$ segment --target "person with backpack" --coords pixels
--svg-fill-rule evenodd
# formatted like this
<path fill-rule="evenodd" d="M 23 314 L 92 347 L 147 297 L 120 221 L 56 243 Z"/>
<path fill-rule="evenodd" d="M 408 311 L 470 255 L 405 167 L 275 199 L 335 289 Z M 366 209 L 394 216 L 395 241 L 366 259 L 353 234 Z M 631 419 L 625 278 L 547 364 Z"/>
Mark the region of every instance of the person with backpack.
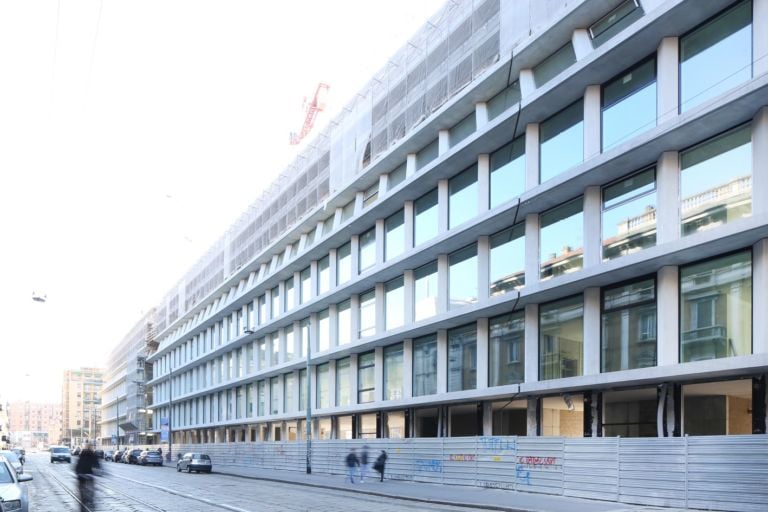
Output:
<path fill-rule="evenodd" d="M 386 451 L 382 450 L 374 463 L 373 468 L 376 472 L 380 473 L 380 481 L 383 482 L 386 462 L 388 457 Z"/>
<path fill-rule="evenodd" d="M 350 452 L 346 457 L 345 462 L 346 462 L 348 478 L 350 483 L 354 484 L 354 477 L 356 468 L 360 466 L 360 462 L 357 456 L 356 452 L 353 447 Z"/>

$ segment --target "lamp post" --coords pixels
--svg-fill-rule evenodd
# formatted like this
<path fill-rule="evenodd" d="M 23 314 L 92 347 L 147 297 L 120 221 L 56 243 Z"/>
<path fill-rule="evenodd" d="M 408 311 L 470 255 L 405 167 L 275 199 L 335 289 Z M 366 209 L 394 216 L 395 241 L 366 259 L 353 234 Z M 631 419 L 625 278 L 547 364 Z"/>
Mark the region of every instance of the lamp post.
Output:
<path fill-rule="evenodd" d="M 169 403 L 168 426 L 168 441 L 169 445 L 168 450 L 168 456 L 172 462 L 172 413 L 173 415 L 172 409 L 173 405 L 172 396 L 173 395 L 172 388 L 173 369 L 172 365 L 169 365 Z"/>
<path fill-rule="evenodd" d="M 306 377 L 306 438 L 307 442 L 306 451 L 306 473 L 311 475 L 311 450 L 312 420 L 311 397 L 311 376 L 310 372 L 311 350 L 311 343 L 309 339 L 307 341 Z"/>

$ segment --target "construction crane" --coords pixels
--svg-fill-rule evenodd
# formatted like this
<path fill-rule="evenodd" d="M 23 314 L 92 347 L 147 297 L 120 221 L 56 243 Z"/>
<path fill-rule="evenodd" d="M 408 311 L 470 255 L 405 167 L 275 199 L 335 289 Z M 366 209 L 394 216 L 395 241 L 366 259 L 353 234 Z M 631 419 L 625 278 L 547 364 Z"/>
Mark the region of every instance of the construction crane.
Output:
<path fill-rule="evenodd" d="M 312 129 L 318 114 L 325 109 L 325 96 L 330 86 L 325 83 L 319 83 L 316 88 L 313 99 L 310 102 L 305 96 L 303 106 L 305 113 L 305 117 L 303 125 L 299 133 L 291 132 L 289 136 L 289 143 L 292 145 L 298 145 L 309 133 Z"/>

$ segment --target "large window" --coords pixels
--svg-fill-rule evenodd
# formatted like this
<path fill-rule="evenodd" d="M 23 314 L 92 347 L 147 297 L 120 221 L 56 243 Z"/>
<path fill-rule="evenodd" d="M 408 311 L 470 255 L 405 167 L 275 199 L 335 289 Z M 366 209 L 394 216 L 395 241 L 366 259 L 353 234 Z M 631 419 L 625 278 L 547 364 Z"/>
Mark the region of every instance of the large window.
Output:
<path fill-rule="evenodd" d="M 436 188 L 430 192 L 416 200 L 414 204 L 414 246 L 417 246 L 437 236 L 438 232 L 438 193 Z"/>
<path fill-rule="evenodd" d="M 310 266 L 301 271 L 300 276 L 301 285 L 300 290 L 300 303 L 303 304 L 307 302 L 311 299 L 311 271 Z"/>
<path fill-rule="evenodd" d="M 328 362 L 317 366 L 316 383 L 316 392 L 317 408 L 321 409 L 330 407 L 330 366 Z"/>
<path fill-rule="evenodd" d="M 351 244 L 348 242 L 337 249 L 337 286 L 348 282 L 352 276 Z"/>
<path fill-rule="evenodd" d="M 438 288 L 437 262 L 433 262 L 418 268 L 414 272 L 414 317 L 415 321 L 419 321 L 437 314 Z"/>
<path fill-rule="evenodd" d="M 686 266 L 680 268 L 680 288 L 681 362 L 686 362 L 727 357 L 748 355 L 752 353 L 752 285 L 751 252 L 744 251 L 704 262 Z"/>
<path fill-rule="evenodd" d="M 267 382 L 264 380 L 262 380 L 257 382 L 257 396 L 258 394 L 257 403 L 257 416 L 264 416 L 266 413 L 266 386 Z"/>
<path fill-rule="evenodd" d="M 404 277 L 400 277 L 385 283 L 385 329 L 387 330 L 399 327 L 404 324 L 404 313 L 405 309 L 404 302 Z"/>
<path fill-rule="evenodd" d="M 383 396 L 384 400 L 397 400 L 403 398 L 403 364 L 404 346 L 402 342 L 398 344 L 389 346 L 384 348 L 384 392 Z"/>
<path fill-rule="evenodd" d="M 580 197 L 546 212 L 540 215 L 540 275 L 542 281 L 557 276 L 576 271 L 583 267 L 583 199 Z"/>
<path fill-rule="evenodd" d="M 643 11 L 640 7 L 637 0 L 625 0 L 599 20 L 589 27 L 589 32 L 594 46 L 597 47 L 605 42 L 626 28 L 643 15 Z"/>
<path fill-rule="evenodd" d="M 493 208 L 520 195 L 524 191 L 525 185 L 525 137 L 521 136 L 512 141 L 490 155 L 490 206 Z"/>
<path fill-rule="evenodd" d="M 478 207 L 478 199 L 477 166 L 472 166 L 449 180 L 449 228 L 453 228 L 468 221 L 477 215 Z"/>
<path fill-rule="evenodd" d="M 284 412 L 288 413 L 295 412 L 297 409 L 295 400 L 296 380 L 293 373 L 288 373 L 284 375 Z"/>
<path fill-rule="evenodd" d="M 285 281 L 285 311 L 289 311 L 293 309 L 295 305 L 295 299 L 294 278 L 292 277 Z"/>
<path fill-rule="evenodd" d="M 655 57 L 643 61 L 602 86 L 602 147 L 604 151 L 615 145 L 625 141 L 655 126 L 657 110 L 656 60 Z"/>
<path fill-rule="evenodd" d="M 270 414 L 278 414 L 281 412 L 280 407 L 281 400 L 280 383 L 280 378 L 277 376 L 270 378 Z"/>
<path fill-rule="evenodd" d="M 257 298 L 258 306 L 258 320 L 260 325 L 266 323 L 268 319 L 266 312 L 266 295 L 262 295 Z"/>
<path fill-rule="evenodd" d="M 398 256 L 404 252 L 405 246 L 404 210 L 400 210 L 385 220 L 385 260 L 390 260 Z"/>
<path fill-rule="evenodd" d="M 420 170 L 432 161 L 438 156 L 439 152 L 439 140 L 435 139 L 430 143 L 419 151 L 416 155 L 416 171 Z"/>
<path fill-rule="evenodd" d="M 576 55 L 572 43 L 568 42 L 567 44 L 535 66 L 533 70 L 536 87 L 540 87 L 566 69 L 571 65 L 576 62 Z"/>
<path fill-rule="evenodd" d="M 474 244 L 449 255 L 449 287 L 450 307 L 451 309 L 463 306 L 477 302 L 478 294 L 478 273 L 477 248 Z"/>
<path fill-rule="evenodd" d="M 490 238 L 490 292 L 492 296 L 499 295 L 523 287 L 525 283 L 525 274 L 524 270 L 525 252 L 524 224 L 520 224 L 496 234 Z"/>
<path fill-rule="evenodd" d="M 328 350 L 330 347 L 330 320 L 329 309 L 321 310 L 317 315 L 317 325 L 318 347 L 318 351 L 322 352 Z"/>
<path fill-rule="evenodd" d="M 540 124 L 540 182 L 542 183 L 583 162 L 584 139 L 583 128 L 583 100 L 580 100 Z"/>
<path fill-rule="evenodd" d="M 752 1 L 743 1 L 714 19 L 702 25 L 680 39 L 680 108 L 683 112 L 712 98 L 750 79 L 752 74 Z"/>
<path fill-rule="evenodd" d="M 686 151 L 681 154 L 681 198 L 682 234 L 686 235 L 716 227 L 751 215 L 752 193 L 751 179 L 752 166 L 751 131 L 748 125 L 736 129 L 699 145 Z"/>
<path fill-rule="evenodd" d="M 376 246 L 375 229 L 370 229 L 359 236 L 359 272 L 361 273 L 371 267 L 376 263 Z"/>
<path fill-rule="evenodd" d="M 476 324 L 470 324 L 465 326 L 448 331 L 448 391 L 458 391 L 476 388 L 477 350 L 476 346 L 477 336 Z"/>
<path fill-rule="evenodd" d="M 582 296 L 576 296 L 540 306 L 540 327 L 539 366 L 540 380 L 544 380 L 577 376 L 582 375 L 583 353 L 583 301 Z"/>
<path fill-rule="evenodd" d="M 422 396 L 436 394 L 437 390 L 437 340 L 435 334 L 423 337 L 413 340 L 413 396 Z"/>
<path fill-rule="evenodd" d="M 489 324 L 489 386 L 499 386 L 524 382 L 524 312 L 520 311 L 490 319 Z"/>
<path fill-rule="evenodd" d="M 519 80 L 514 82 L 488 101 L 487 104 L 488 116 L 490 120 L 494 119 L 502 113 L 520 102 L 521 98 L 521 94 Z"/>
<path fill-rule="evenodd" d="M 288 362 L 293 360 L 295 355 L 295 339 L 294 330 L 292 326 L 290 326 L 285 328 L 285 340 L 284 361 Z"/>
<path fill-rule="evenodd" d="M 337 305 L 338 345 L 345 345 L 350 343 L 352 338 L 351 327 L 351 322 L 352 318 L 350 301 L 348 300 Z"/>
<path fill-rule="evenodd" d="M 608 260 L 636 252 L 656 244 L 656 206 L 657 200 L 655 180 L 655 168 L 651 168 L 604 187 L 602 191 L 602 244 L 603 260 Z"/>
<path fill-rule="evenodd" d="M 657 350 L 657 310 L 654 278 L 604 289 L 602 299 L 602 344 L 601 351 L 602 371 L 606 372 L 655 366 Z"/>
<path fill-rule="evenodd" d="M 351 404 L 351 361 L 349 357 L 336 361 L 336 406 L 345 406 Z"/>
<path fill-rule="evenodd" d="M 320 295 L 329 291 L 330 289 L 330 265 L 329 256 L 327 255 L 319 260 L 318 261 L 318 271 L 317 294 Z"/>
<path fill-rule="evenodd" d="M 359 324 L 360 328 L 359 333 L 360 338 L 372 336 L 376 333 L 376 308 L 375 291 L 371 289 L 370 291 L 360 295 L 360 301 Z"/>
<path fill-rule="evenodd" d="M 375 353 L 373 351 L 358 355 L 358 403 L 366 403 L 374 401 L 375 397 Z"/>
<path fill-rule="evenodd" d="M 279 287 L 275 286 L 271 291 L 271 317 L 272 319 L 276 318 L 280 315 L 281 311 L 280 304 L 280 296 Z"/>

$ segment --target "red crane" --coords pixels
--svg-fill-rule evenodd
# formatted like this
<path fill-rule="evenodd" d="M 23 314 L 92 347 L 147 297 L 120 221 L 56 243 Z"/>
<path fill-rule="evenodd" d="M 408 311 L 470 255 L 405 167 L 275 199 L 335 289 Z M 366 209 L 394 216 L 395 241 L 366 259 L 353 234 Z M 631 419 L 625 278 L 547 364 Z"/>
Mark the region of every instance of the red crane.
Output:
<path fill-rule="evenodd" d="M 306 113 L 303 125 L 299 133 L 291 132 L 289 136 L 289 141 L 291 145 L 298 145 L 309 133 L 312 129 L 318 114 L 325 109 L 325 96 L 330 86 L 325 83 L 319 83 L 310 103 L 305 96 L 303 108 Z"/>

